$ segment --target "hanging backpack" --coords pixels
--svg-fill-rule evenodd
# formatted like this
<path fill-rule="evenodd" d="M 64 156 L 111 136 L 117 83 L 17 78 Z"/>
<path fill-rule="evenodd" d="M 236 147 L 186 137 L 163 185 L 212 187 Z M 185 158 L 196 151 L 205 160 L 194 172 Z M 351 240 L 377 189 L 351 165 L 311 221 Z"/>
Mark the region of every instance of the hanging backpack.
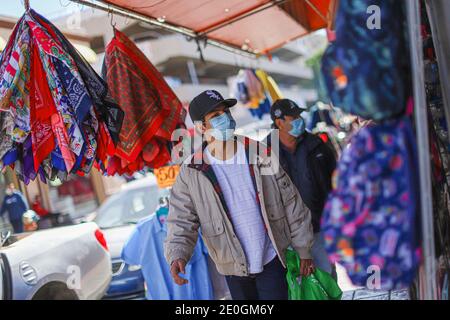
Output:
<path fill-rule="evenodd" d="M 322 219 L 322 230 L 325 240 L 325 246 L 331 262 L 338 262 L 344 266 L 354 284 L 376 289 L 390 290 L 408 287 L 415 278 L 420 256 L 420 251 L 417 215 L 418 207 L 418 188 L 416 152 L 415 142 L 410 121 L 407 117 L 397 120 L 390 120 L 381 124 L 364 127 L 350 140 L 350 145 L 343 153 L 334 177 L 334 185 L 326 203 Z"/>
<path fill-rule="evenodd" d="M 404 113 L 407 99 L 411 90 L 409 54 L 406 47 L 403 6 L 402 1 L 394 0 L 340 0 L 336 19 L 336 40 L 327 49 L 322 60 L 322 73 L 327 91 L 333 105 L 348 113 L 360 116 L 366 119 L 381 120 L 393 118 Z M 380 25 L 372 24 L 379 18 Z M 371 7 L 374 11 L 369 11 Z"/>

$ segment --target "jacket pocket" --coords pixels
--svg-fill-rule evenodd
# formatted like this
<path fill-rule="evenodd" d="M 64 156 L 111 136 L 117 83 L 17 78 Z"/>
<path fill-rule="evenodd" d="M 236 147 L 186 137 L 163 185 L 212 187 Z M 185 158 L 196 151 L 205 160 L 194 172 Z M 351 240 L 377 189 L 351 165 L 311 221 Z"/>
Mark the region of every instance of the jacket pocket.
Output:
<path fill-rule="evenodd" d="M 282 251 L 289 246 L 291 242 L 290 232 L 289 228 L 285 214 L 283 210 L 274 210 L 273 212 L 269 212 L 268 217 L 274 238 L 277 245 Z"/>
<path fill-rule="evenodd" d="M 296 195 L 293 183 L 285 172 L 281 175 L 282 176 L 277 178 L 277 182 L 278 188 L 280 192 L 282 202 L 284 206 L 286 206 L 295 199 L 295 195 Z"/>
<path fill-rule="evenodd" d="M 231 250 L 225 230 L 224 222 L 221 220 L 213 220 L 201 224 L 201 230 L 210 255 L 213 261 L 220 264 L 223 263 L 229 263 L 234 261 Z"/>

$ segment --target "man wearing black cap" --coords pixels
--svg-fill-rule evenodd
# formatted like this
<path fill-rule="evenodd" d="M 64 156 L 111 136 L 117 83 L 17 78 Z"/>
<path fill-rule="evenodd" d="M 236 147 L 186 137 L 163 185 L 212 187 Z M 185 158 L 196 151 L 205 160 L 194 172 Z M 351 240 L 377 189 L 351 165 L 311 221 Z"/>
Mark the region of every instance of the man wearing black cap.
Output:
<path fill-rule="evenodd" d="M 324 240 L 320 231 L 320 222 L 322 213 L 328 194 L 331 189 L 331 180 L 332 174 L 336 166 L 336 160 L 333 151 L 318 137 L 310 133 L 305 130 L 305 121 L 300 114 L 307 109 L 300 108 L 294 101 L 287 99 L 279 99 L 271 106 L 271 116 L 274 128 L 279 129 L 280 149 L 280 164 L 290 177 L 297 188 L 303 200 L 310 210 L 312 215 L 312 221 L 314 232 L 314 245 L 312 249 L 312 254 L 316 267 L 321 269 L 330 273 L 334 273 L 333 267 L 329 263 L 324 246 Z"/>
<path fill-rule="evenodd" d="M 287 299 L 286 266 L 285 250 L 290 246 L 296 250 L 302 260 L 300 270 L 303 275 L 309 275 L 314 269 L 310 252 L 312 246 L 313 234 L 310 212 L 302 201 L 298 192 L 285 172 L 278 166 L 269 165 L 258 156 L 271 153 L 269 151 L 256 154 L 257 148 L 250 147 L 256 141 L 234 135 L 235 122 L 229 110 L 237 101 L 233 99 L 224 99 L 217 91 L 208 90 L 196 97 L 190 104 L 189 112 L 197 130 L 204 135 L 205 141 L 204 146 L 183 164 L 171 192 L 167 225 L 168 234 L 164 246 L 165 256 L 171 267 L 171 273 L 175 283 L 182 285 L 189 282 L 178 274 L 184 272 L 189 279 L 188 263 L 196 243 L 199 227 L 211 258 L 215 263 L 218 271 L 225 276 L 233 299 Z M 259 150 L 264 149 L 263 145 L 257 145 Z"/>

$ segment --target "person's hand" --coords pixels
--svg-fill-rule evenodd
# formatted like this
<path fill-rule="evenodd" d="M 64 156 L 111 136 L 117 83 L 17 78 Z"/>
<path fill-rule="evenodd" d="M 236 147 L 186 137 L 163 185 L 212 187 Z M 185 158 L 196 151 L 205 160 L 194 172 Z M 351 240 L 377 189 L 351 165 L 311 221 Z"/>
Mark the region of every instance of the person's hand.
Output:
<path fill-rule="evenodd" d="M 175 283 L 179 285 L 183 285 L 188 283 L 188 280 L 185 279 L 179 276 L 180 272 L 184 274 L 185 274 L 185 271 L 186 261 L 182 259 L 177 259 L 172 262 L 170 270 L 173 279 Z"/>
<path fill-rule="evenodd" d="M 315 270 L 315 267 L 312 259 L 301 259 L 300 262 L 300 275 L 304 276 L 308 276 L 312 274 Z"/>

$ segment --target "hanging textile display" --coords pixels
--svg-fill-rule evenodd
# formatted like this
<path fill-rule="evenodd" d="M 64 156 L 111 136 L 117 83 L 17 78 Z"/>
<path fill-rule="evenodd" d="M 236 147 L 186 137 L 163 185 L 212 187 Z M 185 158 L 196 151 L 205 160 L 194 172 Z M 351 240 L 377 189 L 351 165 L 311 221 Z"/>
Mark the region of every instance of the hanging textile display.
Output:
<path fill-rule="evenodd" d="M 147 287 L 146 298 L 150 300 L 210 300 L 214 299 L 214 291 L 209 272 L 208 263 L 208 253 L 201 237 L 199 237 L 190 260 L 186 266 L 186 273 L 182 276 L 190 282 L 181 286 L 176 284 L 173 280 L 170 271 L 170 267 L 166 261 L 163 252 L 163 245 L 167 235 L 167 229 L 166 222 L 161 222 L 157 213 L 147 218 L 142 219 L 138 224 L 125 244 L 122 250 L 121 257 L 128 265 L 140 265 Z"/>
<path fill-rule="evenodd" d="M 27 184 L 39 175 L 43 182 L 57 178 L 64 181 L 70 173 L 83 175 L 89 172 L 93 165 L 102 166 L 106 161 L 108 156 L 113 154 L 123 120 L 123 112 L 109 96 L 106 84 L 94 71 L 56 27 L 33 10 L 29 10 L 19 19 L 0 58 L 0 145 L 0 167 L 11 166 L 16 172 L 18 177 Z"/>
<path fill-rule="evenodd" d="M 144 168 L 157 168 L 164 165 L 170 161 L 170 154 L 167 145 L 171 138 L 171 134 L 179 122 L 182 109 L 182 104 L 162 76 L 135 44 L 122 33 L 114 28 L 114 37 L 106 48 L 103 70 L 103 75 L 109 86 L 113 97 L 125 112 L 123 127 L 115 153 L 108 163 L 107 171 L 109 175 L 120 174 L 131 174 Z"/>
<path fill-rule="evenodd" d="M 248 108 L 255 109 L 259 107 L 260 103 L 266 99 L 263 86 L 261 82 L 255 74 L 254 70 L 248 69 L 243 69 L 238 72 L 235 80 L 234 87 L 233 91 L 235 96 L 241 103 L 245 104 Z"/>
<path fill-rule="evenodd" d="M 277 85 L 272 77 L 268 76 L 265 71 L 261 70 L 244 69 L 239 71 L 239 72 L 232 84 L 231 92 L 233 92 L 235 98 L 247 107 L 252 115 L 257 118 L 261 119 L 264 115 L 269 113 L 271 104 L 275 101 L 282 98 L 282 95 Z"/>
<path fill-rule="evenodd" d="M 418 227 L 418 183 L 415 139 L 413 135 L 411 121 L 405 118 L 364 126 L 352 139 L 349 146 L 343 153 L 335 173 L 333 189 L 329 195 L 323 214 L 322 223 L 326 249 L 331 261 L 341 263 L 346 269 L 354 285 L 365 285 L 377 266 L 379 273 L 381 289 L 386 290 L 408 287 L 415 278 L 420 256 L 420 247 Z"/>
<path fill-rule="evenodd" d="M 411 84 L 409 55 L 406 44 L 406 32 L 404 26 L 406 20 L 402 1 L 390 0 L 363 0 L 357 1 L 343 0 L 339 2 L 339 7 L 336 17 L 336 40 L 327 48 L 322 61 L 322 71 L 329 97 L 334 105 L 346 112 L 367 119 L 380 120 L 389 119 L 402 114 L 404 112 L 407 100 L 411 93 Z M 370 6 L 376 6 L 380 8 L 379 17 L 379 25 L 370 25 L 370 20 L 367 11 Z"/>
<path fill-rule="evenodd" d="M 271 102 L 272 103 L 276 101 L 277 100 L 282 99 L 284 98 L 281 92 L 281 91 L 273 78 L 267 74 L 264 70 L 259 69 L 255 71 L 256 75 L 261 82 L 263 86 L 265 92 L 270 96 Z"/>

